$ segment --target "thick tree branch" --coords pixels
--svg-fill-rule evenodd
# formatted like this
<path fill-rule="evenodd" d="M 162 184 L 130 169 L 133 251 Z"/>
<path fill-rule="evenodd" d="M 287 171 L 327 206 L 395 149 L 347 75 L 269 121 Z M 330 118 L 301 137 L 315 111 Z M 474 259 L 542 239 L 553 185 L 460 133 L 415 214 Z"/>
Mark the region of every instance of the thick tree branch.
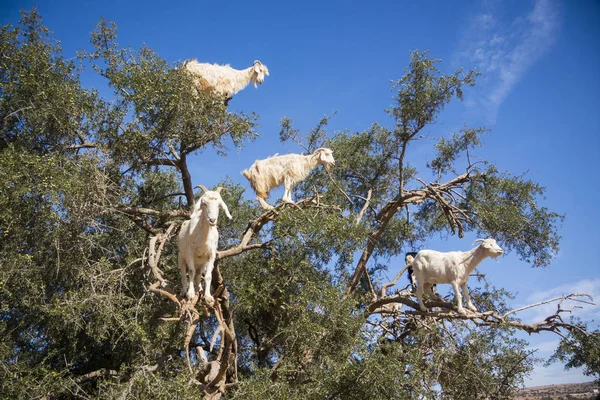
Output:
<path fill-rule="evenodd" d="M 190 174 L 188 169 L 187 162 L 187 154 L 182 152 L 180 158 L 178 165 L 180 170 L 185 194 L 187 202 L 187 205 L 190 209 L 194 204 L 194 196 L 193 187 Z"/>

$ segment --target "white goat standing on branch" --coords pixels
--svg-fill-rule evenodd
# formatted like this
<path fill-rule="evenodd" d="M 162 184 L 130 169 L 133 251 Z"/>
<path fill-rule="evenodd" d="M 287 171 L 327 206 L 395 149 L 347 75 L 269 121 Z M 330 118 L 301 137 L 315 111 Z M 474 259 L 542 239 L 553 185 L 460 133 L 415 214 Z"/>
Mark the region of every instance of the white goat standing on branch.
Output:
<path fill-rule="evenodd" d="M 421 311 L 428 311 L 423 302 L 423 294 L 425 289 L 433 294 L 431 287 L 435 284 L 451 284 L 453 288 L 459 313 L 464 315 L 466 312 L 462 305 L 462 298 L 459 291 L 460 285 L 467 302 L 467 308 L 477 313 L 476 307 L 472 304 L 466 284 L 469 276 L 481 261 L 488 257 L 496 258 L 503 254 L 503 249 L 497 245 L 495 239 L 487 239 L 477 239 L 473 244 L 480 242 L 482 244 L 467 252 L 456 251 L 452 252 L 440 252 L 433 250 L 423 250 L 418 252 L 414 259 L 411 255 L 407 255 L 407 264 L 401 272 L 402 274 L 407 268 L 412 267 L 413 275 L 417 282 L 417 298 Z"/>
<path fill-rule="evenodd" d="M 247 170 L 243 170 L 243 174 L 250 182 L 251 186 L 257 195 L 257 199 L 264 210 L 274 208 L 265 201 L 272 189 L 284 183 L 284 193 L 282 198 L 282 202 L 293 203 L 291 196 L 291 191 L 294 185 L 307 177 L 311 170 L 322 164 L 326 168 L 336 164 L 331 149 L 325 148 L 319 148 L 309 155 L 291 154 L 279 156 L 275 156 L 262 160 L 256 160 L 254 164 Z"/>
<path fill-rule="evenodd" d="M 178 257 L 181 274 L 182 288 L 181 297 L 186 296 L 191 301 L 195 295 L 195 286 L 200 290 L 202 274 L 204 273 L 204 298 L 208 304 L 212 305 L 215 301 L 210 293 L 211 282 L 219 235 L 217 228 L 217 221 L 219 214 L 219 208 L 223 209 L 228 218 L 232 218 L 226 205 L 222 199 L 220 193 L 223 188 L 219 187 L 214 191 L 210 191 L 200 184 L 199 187 L 205 192 L 195 205 L 190 219 L 182 224 L 178 237 L 179 256 Z"/>
<path fill-rule="evenodd" d="M 255 88 L 264 82 L 265 75 L 268 76 L 269 72 L 267 66 L 255 59 L 253 66 L 242 70 L 238 70 L 233 68 L 228 65 L 222 65 L 206 63 L 199 63 L 195 59 L 184 62 L 184 68 L 194 76 L 197 87 L 200 91 L 210 94 L 222 96 L 226 98 L 226 105 L 233 95 L 242 90 L 252 81 Z"/>

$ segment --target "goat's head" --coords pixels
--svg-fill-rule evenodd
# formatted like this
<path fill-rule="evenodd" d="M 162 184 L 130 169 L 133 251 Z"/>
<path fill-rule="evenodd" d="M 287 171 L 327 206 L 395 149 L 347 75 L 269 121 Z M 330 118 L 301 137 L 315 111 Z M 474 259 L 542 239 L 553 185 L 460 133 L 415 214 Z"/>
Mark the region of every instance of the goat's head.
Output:
<path fill-rule="evenodd" d="M 264 81 L 265 75 L 269 77 L 269 72 L 267 66 L 263 64 L 258 60 L 255 60 L 252 69 L 251 81 L 254 82 L 254 87 L 257 88 L 257 83 L 261 85 Z"/>
<path fill-rule="evenodd" d="M 220 193 L 223 188 L 218 186 L 215 191 L 208 190 L 202 185 L 196 186 L 203 190 L 204 193 L 199 200 L 199 207 L 202 211 L 202 214 L 208 223 L 212 226 L 216 226 L 218 218 L 219 212 L 219 207 L 222 208 L 229 219 L 232 219 L 227 206 L 222 199 Z"/>
<path fill-rule="evenodd" d="M 478 239 L 473 242 L 473 244 L 478 243 L 476 242 L 481 242 L 480 246 L 483 250 L 485 255 L 491 257 L 496 258 L 503 254 L 503 249 L 497 244 L 496 240 L 491 238 L 485 239 Z"/>
<path fill-rule="evenodd" d="M 319 164 L 324 166 L 327 168 L 336 164 L 332 153 L 332 150 L 328 148 L 319 148 L 312 154 L 317 157 L 318 161 Z"/>

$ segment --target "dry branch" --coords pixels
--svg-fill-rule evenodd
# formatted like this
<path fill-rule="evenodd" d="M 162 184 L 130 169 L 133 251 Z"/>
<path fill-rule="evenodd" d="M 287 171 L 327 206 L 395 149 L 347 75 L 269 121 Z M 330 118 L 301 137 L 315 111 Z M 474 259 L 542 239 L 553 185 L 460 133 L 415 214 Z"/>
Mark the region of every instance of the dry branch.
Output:
<path fill-rule="evenodd" d="M 418 303 L 412 300 L 410 293 L 404 293 L 393 296 L 390 296 L 382 298 L 370 304 L 365 312 L 367 316 L 377 313 L 387 305 L 395 303 L 400 303 L 413 309 L 411 310 L 404 310 L 398 313 L 399 317 L 422 316 L 439 320 L 469 320 L 479 326 L 508 326 L 522 330 L 530 334 L 544 331 L 548 331 L 561 334 L 561 330 L 571 331 L 581 329 L 576 326 L 564 322 L 560 314 L 571 311 L 557 306 L 557 311 L 543 320 L 535 323 L 527 324 L 520 321 L 506 318 L 510 314 L 530 308 L 537 307 L 547 303 L 559 300 L 573 300 L 583 302 L 587 304 L 593 304 L 593 303 L 576 299 L 576 297 L 584 297 L 591 299 L 588 294 L 572 294 L 544 301 L 510 311 L 502 315 L 499 314 L 494 311 L 478 312 L 469 312 L 465 315 L 457 313 L 457 308 L 453 304 L 442 301 L 426 301 L 425 304 L 431 311 L 426 312 L 420 311 Z M 439 311 L 433 311 L 433 308 L 439 308 Z"/>

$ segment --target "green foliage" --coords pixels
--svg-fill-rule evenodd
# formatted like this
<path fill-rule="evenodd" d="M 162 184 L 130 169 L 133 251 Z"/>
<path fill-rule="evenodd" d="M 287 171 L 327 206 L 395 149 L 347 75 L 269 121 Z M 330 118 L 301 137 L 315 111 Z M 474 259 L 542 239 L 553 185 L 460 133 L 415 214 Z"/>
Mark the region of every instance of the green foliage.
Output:
<path fill-rule="evenodd" d="M 549 265 L 559 250 L 560 235 L 556 232 L 564 217 L 558 214 L 538 205 L 539 198 L 543 198 L 545 189 L 538 184 L 522 177 L 497 172 L 494 167 L 490 167 L 481 178 L 473 181 L 467 192 L 467 205 L 478 217 L 475 227 L 479 234 L 488 234 L 504 244 L 506 250 L 515 250 L 520 257 L 536 266 L 545 266 Z"/>
<path fill-rule="evenodd" d="M 23 13 L 21 24 L 0 29 L 0 337 L 0 398 L 199 398 L 203 388 L 191 384 L 184 352 L 185 323 L 165 323 L 161 318 L 179 316 L 173 305 L 148 289 L 155 279 L 148 267 L 148 240 L 172 227 L 173 236 L 194 199 L 186 156 L 209 148 L 224 156 L 230 144 L 237 148 L 256 137 L 257 116 L 228 112 L 221 100 L 193 91 L 191 78 L 177 65 L 173 66 L 149 48 L 120 48 L 115 24 L 101 19 L 91 37 L 92 50 L 80 54 L 76 62 L 65 59 L 35 10 Z M 227 289 L 236 337 L 238 384 L 225 392 L 228 399 L 315 399 L 510 398 L 531 368 L 532 358 L 507 326 L 484 327 L 451 319 L 444 321 L 407 314 L 393 318 L 366 315 L 372 293 L 361 271 L 356 291 L 349 295 L 348 283 L 362 258 L 376 285 L 389 260 L 434 235 L 452 231 L 441 202 L 420 186 L 419 172 L 405 160 L 422 128 L 434 122 L 445 106 L 475 82 L 476 72 L 443 74 L 427 53 L 413 52 L 405 75 L 394 84 L 394 104 L 388 111 L 394 122 L 390 128 L 377 123 L 362 132 L 340 132 L 330 137 L 326 130 L 330 117 L 324 117 L 304 136 L 283 117 L 280 140 L 294 140 L 310 151 L 321 146 L 332 147 L 337 163 L 330 172 L 318 167 L 294 191 L 297 199 L 314 197 L 313 204 L 279 207 L 270 219 L 254 231 L 250 245 L 263 245 L 217 262 Z M 539 205 L 545 189 L 523 177 L 499 172 L 493 165 L 471 165 L 469 156 L 480 144 L 484 129 L 466 128 L 435 145 L 438 153 L 428 166 L 438 177 L 435 188 L 467 162 L 471 176 L 443 195 L 465 213 L 464 230 L 495 238 L 535 266 L 547 266 L 558 250 L 557 226 L 563 217 Z M 219 218 L 219 250 L 234 248 L 263 213 L 253 201 L 244 200 L 242 187 L 225 178 L 222 195 L 235 219 Z M 579 336 L 563 341 L 555 357 L 597 374 L 597 336 Z M 482 282 L 471 290 L 479 309 L 506 313 L 511 294 Z M 222 334 L 210 352 L 210 342 L 218 323 L 215 317 L 200 318 L 190 346 L 205 349 L 211 361 L 221 352 Z M 167 291 L 179 291 L 176 240 L 165 242 L 159 264 Z M 79 74 L 89 65 L 112 89 L 110 100 L 80 85 Z M 191 364 L 197 369 L 199 358 L 192 354 Z M 186 197 L 185 209 L 177 197 Z"/>
<path fill-rule="evenodd" d="M 571 322 L 580 329 L 571 331 L 569 337 L 563 338 L 555 352 L 549 360 L 547 364 L 558 361 L 565 363 L 565 369 L 576 368 L 583 368 L 585 375 L 594 377 L 596 382 L 600 384 L 600 330 L 588 331 L 588 323 L 584 322 L 577 318 L 572 318 Z"/>

